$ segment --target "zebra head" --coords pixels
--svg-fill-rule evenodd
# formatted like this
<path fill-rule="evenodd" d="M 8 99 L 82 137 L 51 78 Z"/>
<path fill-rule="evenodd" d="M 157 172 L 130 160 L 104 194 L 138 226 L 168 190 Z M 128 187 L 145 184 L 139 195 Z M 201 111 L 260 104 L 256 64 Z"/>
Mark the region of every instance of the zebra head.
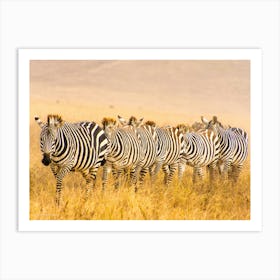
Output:
<path fill-rule="evenodd" d="M 112 132 L 117 128 L 116 121 L 116 120 L 112 118 L 104 117 L 102 120 L 102 127 L 105 132 L 106 135 L 110 138 L 111 138 Z"/>
<path fill-rule="evenodd" d="M 58 132 L 60 128 L 63 124 L 64 123 L 61 117 L 57 115 L 48 115 L 48 119 L 46 124 L 45 124 L 41 121 L 39 117 L 35 116 L 35 120 L 41 128 L 40 141 L 40 148 L 43 155 L 42 163 L 47 166 L 51 163 L 51 158 L 53 154 L 55 151 L 55 146 L 58 135 Z"/>
<path fill-rule="evenodd" d="M 143 128 L 143 122 L 144 118 L 137 120 L 137 118 L 133 116 L 130 117 L 128 121 L 124 118 L 118 115 L 118 120 L 120 124 L 123 129 L 128 129 L 134 131 L 134 132 L 137 136 L 139 140 L 140 141 L 141 141 L 141 137 L 139 133 L 139 129 Z M 156 137 L 155 131 L 153 127 L 150 127 L 151 133 Z"/>
<path fill-rule="evenodd" d="M 206 129 L 208 129 L 212 130 L 217 133 L 219 130 L 224 128 L 222 124 L 218 120 L 216 116 L 213 116 L 212 120 L 210 121 L 209 121 L 202 116 L 201 117 L 202 123 L 204 124 Z"/>
<path fill-rule="evenodd" d="M 131 116 L 128 122 L 128 125 L 130 125 L 134 127 L 135 128 L 137 128 L 143 125 L 143 122 L 144 118 L 142 118 L 138 120 L 137 119 L 136 117 L 132 116 Z"/>
<path fill-rule="evenodd" d="M 144 118 L 142 118 L 138 120 L 137 119 L 136 117 L 132 116 L 130 117 L 128 121 L 124 118 L 118 115 L 118 119 L 120 124 L 122 124 L 120 125 L 124 127 L 126 126 L 130 126 L 134 128 L 136 128 L 140 127 L 143 123 Z"/>
<path fill-rule="evenodd" d="M 175 127 L 180 131 L 178 132 L 185 134 L 189 132 L 190 130 L 190 126 L 187 124 L 179 124 Z"/>

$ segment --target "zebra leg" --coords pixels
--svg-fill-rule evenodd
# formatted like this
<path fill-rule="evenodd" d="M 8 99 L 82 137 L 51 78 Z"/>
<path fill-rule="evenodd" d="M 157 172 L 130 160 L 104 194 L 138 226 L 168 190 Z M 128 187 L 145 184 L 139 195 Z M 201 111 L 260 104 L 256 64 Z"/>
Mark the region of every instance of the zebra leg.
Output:
<path fill-rule="evenodd" d="M 59 170 L 59 167 L 57 166 L 52 162 L 50 165 L 52 173 L 53 173 L 55 177 L 56 177 Z"/>
<path fill-rule="evenodd" d="M 121 168 L 118 169 L 114 168 L 113 167 L 112 171 L 115 183 L 114 181 L 115 190 L 116 189 L 118 189 L 120 184 L 120 180 L 124 172 L 125 171 Z"/>
<path fill-rule="evenodd" d="M 145 175 L 146 175 L 149 169 L 148 167 L 144 168 L 141 168 L 139 178 L 139 186 L 142 187 L 144 182 Z"/>
<path fill-rule="evenodd" d="M 131 167 L 130 174 L 130 180 L 131 184 L 135 187 L 135 191 L 137 191 L 137 181 L 138 175 L 140 171 L 141 167 L 139 165 L 135 167 L 133 167 L 135 166 Z"/>
<path fill-rule="evenodd" d="M 92 181 L 91 176 L 88 170 L 84 171 L 81 171 L 82 175 L 86 181 L 86 197 L 88 197 L 90 189 L 91 181 Z"/>
<path fill-rule="evenodd" d="M 183 177 L 184 171 L 185 173 L 186 166 L 186 162 L 183 160 L 181 160 L 178 165 L 178 177 L 179 181 L 181 181 Z"/>
<path fill-rule="evenodd" d="M 227 175 L 228 180 L 231 180 L 233 176 L 233 166 L 230 166 L 228 169 L 228 173 L 227 171 L 228 177 Z"/>
<path fill-rule="evenodd" d="M 163 163 L 161 162 L 157 162 L 149 169 L 150 171 L 151 181 L 154 182 L 155 182 L 157 175 L 159 172 L 161 168 Z"/>
<path fill-rule="evenodd" d="M 148 170 L 149 170 L 149 174 L 151 179 L 152 182 L 154 178 L 153 177 L 154 172 L 155 168 L 155 164 L 151 165 L 153 166 L 150 166 Z"/>
<path fill-rule="evenodd" d="M 217 167 L 216 162 L 215 162 L 211 163 L 211 164 L 207 166 L 207 168 L 209 172 L 209 176 L 210 182 L 211 182 L 215 181 L 217 173 Z"/>
<path fill-rule="evenodd" d="M 95 187 L 96 178 L 97 168 L 95 167 L 92 168 L 91 167 L 89 171 L 82 171 L 82 174 L 86 181 L 86 196 L 88 196 L 90 191 Z"/>
<path fill-rule="evenodd" d="M 162 166 L 162 167 L 164 174 L 164 184 L 167 185 L 168 183 L 168 179 L 170 171 L 169 166 L 166 164 Z"/>
<path fill-rule="evenodd" d="M 102 190 L 104 191 L 107 185 L 108 181 L 108 175 L 110 172 L 112 168 L 112 167 L 107 161 L 103 167 L 102 182 Z"/>
<path fill-rule="evenodd" d="M 218 168 L 219 174 L 221 177 L 224 169 L 224 164 L 223 163 L 219 163 L 218 161 Z"/>
<path fill-rule="evenodd" d="M 90 169 L 89 171 L 92 183 L 92 189 L 94 189 L 96 184 L 96 178 L 98 167 L 99 166 L 95 166 L 91 168 Z"/>
<path fill-rule="evenodd" d="M 63 179 L 65 176 L 65 175 L 69 173 L 71 169 L 71 167 L 61 167 L 58 172 L 56 178 L 56 203 L 59 207 L 59 205 L 61 201 L 61 192 L 63 187 L 62 184 Z"/>
<path fill-rule="evenodd" d="M 233 161 L 230 160 L 228 160 L 224 162 L 224 165 L 222 173 L 222 178 L 225 180 L 229 178 L 229 174 L 231 166 L 231 162 Z"/>
<path fill-rule="evenodd" d="M 196 184 L 197 182 L 202 180 L 204 174 L 203 173 L 203 168 L 200 166 L 195 166 L 193 172 L 193 184 Z"/>
<path fill-rule="evenodd" d="M 170 171 L 167 178 L 167 185 L 171 185 L 169 184 L 171 183 L 175 172 L 176 172 L 178 165 L 178 163 L 174 163 L 170 165 L 169 164 L 169 169 Z"/>
<path fill-rule="evenodd" d="M 240 165 L 233 165 L 232 168 L 231 175 L 230 179 L 235 183 L 237 182 L 242 169 L 242 164 L 238 164 Z"/>

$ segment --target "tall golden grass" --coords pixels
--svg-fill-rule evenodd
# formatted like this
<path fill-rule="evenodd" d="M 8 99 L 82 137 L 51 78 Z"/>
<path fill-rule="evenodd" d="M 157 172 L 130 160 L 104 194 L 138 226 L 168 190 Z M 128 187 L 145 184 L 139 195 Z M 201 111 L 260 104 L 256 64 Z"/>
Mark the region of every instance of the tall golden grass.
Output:
<path fill-rule="evenodd" d="M 145 117 L 145 120 L 154 120 L 159 125 L 171 125 L 175 126 L 179 123 L 192 123 L 199 120 L 201 115 L 210 118 L 215 114 L 224 124 L 244 128 L 249 134 L 250 128 L 250 63 L 246 61 L 185 61 L 105 61 L 45 61 L 33 60 L 30 65 L 30 219 L 200 219 L 250 219 L 250 168 L 248 159 L 237 184 L 231 186 L 226 182 L 218 181 L 211 187 L 206 177 L 202 184 L 196 186 L 192 184 L 192 169 L 188 167 L 180 185 L 175 177 L 170 187 L 163 186 L 163 175 L 161 171 L 155 184 L 151 186 L 148 175 L 144 185 L 136 194 L 132 186 L 124 185 L 115 191 L 111 181 L 104 193 L 101 188 L 101 169 L 99 170 L 96 187 L 91 193 L 89 198 L 85 200 L 85 182 L 80 174 L 72 173 L 66 176 L 63 182 L 63 203 L 59 209 L 55 204 L 55 179 L 49 167 L 42 166 L 39 144 L 40 127 L 34 122 L 34 115 L 39 115 L 44 122 L 49 113 L 60 114 L 66 122 L 74 122 L 86 120 L 99 123 L 103 117 L 115 117 L 120 114 L 124 117 L 129 117 L 133 114 L 137 117 Z"/>
<path fill-rule="evenodd" d="M 163 175 L 161 171 L 154 185 L 151 184 L 147 175 L 143 186 L 136 194 L 133 187 L 126 184 L 122 185 L 118 190 L 114 190 L 112 178 L 105 191 L 102 191 L 101 185 L 102 169 L 99 170 L 95 189 L 91 191 L 90 195 L 86 198 L 85 186 L 85 182 L 82 176 L 78 173 L 71 173 L 65 177 L 64 182 L 63 197 L 63 201 L 60 207 L 57 207 L 55 203 L 55 186 L 56 182 L 49 167 L 46 167 L 41 164 L 41 158 L 38 156 L 35 162 L 30 169 L 30 220 L 160 220 L 246 220 L 250 219 L 250 171 L 248 162 L 241 174 L 239 181 L 234 185 L 218 180 L 211 187 L 207 176 L 201 184 L 193 185 L 192 180 L 192 169 L 188 167 L 180 184 L 175 176 L 171 185 L 167 187 L 163 183 Z"/>

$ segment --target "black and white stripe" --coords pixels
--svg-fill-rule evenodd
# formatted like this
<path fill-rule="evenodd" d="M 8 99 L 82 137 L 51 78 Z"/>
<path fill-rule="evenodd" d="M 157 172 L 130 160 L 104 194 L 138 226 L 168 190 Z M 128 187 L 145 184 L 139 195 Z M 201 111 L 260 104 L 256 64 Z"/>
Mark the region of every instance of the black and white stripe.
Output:
<path fill-rule="evenodd" d="M 174 174 L 183 155 L 185 148 L 184 136 L 177 128 L 169 127 L 161 128 L 156 126 L 155 130 L 157 135 L 157 155 L 154 167 L 151 173 L 154 178 L 162 167 L 164 174 L 164 183 L 168 185 L 171 183 Z"/>
<path fill-rule="evenodd" d="M 202 117 L 202 120 L 208 129 L 210 129 L 216 134 L 219 139 L 220 144 L 219 163 L 220 170 L 223 176 L 223 177 L 227 177 L 235 182 L 237 181 L 240 173 L 242 169 L 244 163 L 248 155 L 248 135 L 243 129 L 239 128 L 224 128 L 222 124 L 218 121 L 215 115 L 212 120 L 208 121 Z"/>
<path fill-rule="evenodd" d="M 171 183 L 173 176 L 177 168 L 184 151 L 185 145 L 183 135 L 177 128 L 167 127 L 160 128 L 156 126 L 154 122 L 147 122 L 142 126 L 143 118 L 138 121 L 135 117 L 131 117 L 128 122 L 122 117 L 118 116 L 120 123 L 124 126 L 128 125 L 135 129 L 140 142 L 141 157 L 137 166 L 140 171 L 140 176 L 139 180 L 140 184 L 149 169 L 153 183 L 161 167 L 164 173 L 164 183 L 168 185 Z"/>
<path fill-rule="evenodd" d="M 187 132 L 185 135 L 186 148 L 179 167 L 179 177 L 181 177 L 185 168 L 186 164 L 193 167 L 193 183 L 197 182 L 198 179 L 202 179 L 204 174 L 204 168 L 209 166 L 210 176 L 210 180 L 213 180 L 217 164 L 219 158 L 220 146 L 218 137 L 212 131 L 208 130 L 200 130 L 197 132 Z"/>
<path fill-rule="evenodd" d="M 107 161 L 103 169 L 103 190 L 106 187 L 110 170 L 112 170 L 113 175 L 115 180 L 115 187 L 117 188 L 120 183 L 120 176 L 127 172 L 124 171 L 129 171 L 131 183 L 136 186 L 138 168 L 137 167 L 141 158 L 140 139 L 136 133 L 135 129 L 130 126 L 121 127 L 117 127 L 115 119 L 104 118 L 102 122 L 104 130 L 106 134 L 109 139 L 110 143 L 109 153 L 107 157 Z"/>
<path fill-rule="evenodd" d="M 139 171 L 139 184 L 142 185 L 146 174 L 149 170 L 155 163 L 157 154 L 157 135 L 155 131 L 155 128 L 149 125 L 143 125 L 143 118 L 139 120 L 132 116 L 127 122 L 122 116 L 118 116 L 119 121 L 123 127 L 127 125 L 135 129 L 140 142 L 140 151 L 141 155 L 137 167 L 137 175 Z"/>
<path fill-rule="evenodd" d="M 91 182 L 94 187 L 94 185 L 98 168 L 105 163 L 108 150 L 108 140 L 103 130 L 95 122 L 86 122 L 72 123 L 64 122 L 59 115 L 48 115 L 48 120 L 45 125 L 38 116 L 34 118 L 41 128 L 40 143 L 41 152 L 43 153 L 43 164 L 47 166 L 50 165 L 52 171 L 56 179 L 56 200 L 59 205 L 61 199 L 62 181 L 65 175 L 71 171 L 77 171 L 81 172 L 87 183 L 87 191 L 89 190 Z"/>

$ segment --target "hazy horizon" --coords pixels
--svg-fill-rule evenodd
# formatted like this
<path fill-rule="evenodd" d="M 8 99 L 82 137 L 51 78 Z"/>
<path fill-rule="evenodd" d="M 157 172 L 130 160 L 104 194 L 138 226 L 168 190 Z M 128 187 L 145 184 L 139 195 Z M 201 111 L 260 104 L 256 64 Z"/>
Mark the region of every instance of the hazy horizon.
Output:
<path fill-rule="evenodd" d="M 244 128 L 249 130 L 250 126 L 250 60 L 244 60 L 128 60 L 112 60 L 106 61 L 86 60 L 82 61 L 76 60 L 61 61 L 33 60 L 30 64 L 30 99 L 31 103 L 30 112 L 30 121 L 33 121 L 33 115 L 39 115 L 44 121 L 48 113 L 58 113 L 67 121 L 91 120 L 100 123 L 101 119 L 106 116 L 115 117 L 119 114 L 127 118 L 131 115 L 152 119 L 161 124 L 193 123 L 199 120 L 201 115 L 210 118 L 216 114 L 223 123 Z"/>

